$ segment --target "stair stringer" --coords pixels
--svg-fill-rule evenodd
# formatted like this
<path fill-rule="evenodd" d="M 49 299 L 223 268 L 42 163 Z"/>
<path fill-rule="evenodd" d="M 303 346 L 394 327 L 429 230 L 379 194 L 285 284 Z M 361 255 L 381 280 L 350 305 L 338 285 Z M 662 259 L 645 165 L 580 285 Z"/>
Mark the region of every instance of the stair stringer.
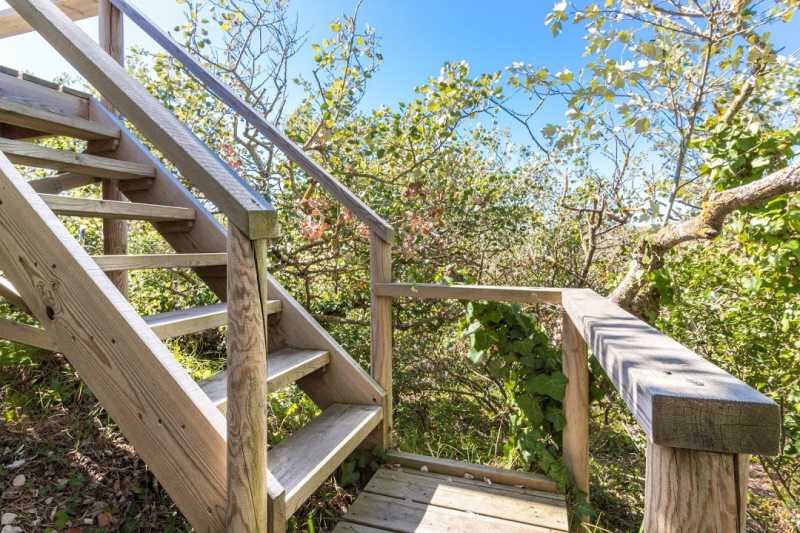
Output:
<path fill-rule="evenodd" d="M 298 384 L 323 409 L 333 403 L 382 405 L 384 391 L 369 375 L 275 279 L 270 275 L 268 289 L 269 299 L 281 300 L 282 310 L 278 324 L 270 326 L 268 337 L 270 346 L 285 345 L 303 349 L 327 350 L 331 356 L 331 362 L 323 372 L 317 372 L 304 378 Z M 90 119 L 119 129 L 121 133 L 118 150 L 105 156 L 154 165 L 157 176 L 152 188 L 123 193 L 133 201 L 190 207 L 196 210 L 195 225 L 186 233 L 169 232 L 169 226 L 155 224 L 156 228 L 178 253 L 226 252 L 226 233 L 222 226 L 214 217 L 148 149 L 125 127 L 124 123 L 93 97 L 89 102 Z M 225 299 L 225 267 L 195 269 L 199 275 L 221 299 Z"/>
<path fill-rule="evenodd" d="M 4 155 L 0 153 L 0 260 L 3 270 L 40 322 L 163 485 L 182 512 L 198 531 L 223 531 L 226 496 L 226 464 L 225 419 L 157 337 Z"/>

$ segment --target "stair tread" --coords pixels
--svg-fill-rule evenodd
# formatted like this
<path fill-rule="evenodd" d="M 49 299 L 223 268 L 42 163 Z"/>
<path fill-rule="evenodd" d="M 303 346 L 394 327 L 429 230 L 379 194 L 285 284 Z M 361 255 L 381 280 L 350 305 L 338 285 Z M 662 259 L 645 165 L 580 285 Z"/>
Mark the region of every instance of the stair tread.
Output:
<path fill-rule="evenodd" d="M 270 471 L 286 489 L 286 516 L 293 514 L 358 446 L 382 420 L 382 407 L 372 405 L 357 405 L 333 404 L 325 409 L 323 413 L 288 438 L 269 450 L 268 461 Z"/>
<path fill-rule="evenodd" d="M 56 214 L 71 216 L 96 217 L 107 219 L 118 219 L 160 221 L 194 221 L 196 215 L 195 210 L 190 208 L 122 201 L 104 200 L 70 197 L 46 194 L 39 195 Z"/>
<path fill-rule="evenodd" d="M 122 180 L 155 178 L 156 172 L 154 166 L 83 153 L 53 149 L 29 142 L 4 138 L 0 138 L 0 150 L 15 164 L 84 174 L 99 178 L 118 179 Z"/>
<path fill-rule="evenodd" d="M 30 129 L 50 134 L 67 136 L 85 140 L 95 140 L 118 139 L 120 135 L 120 130 L 103 124 L 77 117 L 64 115 L 46 110 L 40 107 L 27 105 L 5 97 L 0 96 L 0 122 Z"/>
<path fill-rule="evenodd" d="M 227 321 L 227 303 L 219 303 L 193 308 L 166 312 L 143 317 L 145 322 L 150 326 L 159 338 L 164 339 L 198 332 L 226 325 Z M 280 300 L 269 300 L 267 306 L 268 314 L 280 312 L 281 304 Z"/>
<path fill-rule="evenodd" d="M 330 354 L 325 350 L 316 350 L 285 348 L 268 354 L 267 360 L 268 390 L 274 392 L 327 365 L 330 361 Z M 200 382 L 200 386 L 218 408 L 224 411 L 227 401 L 227 371 L 222 371 L 208 379 Z"/>
<path fill-rule="evenodd" d="M 213 266 L 227 265 L 227 253 L 176 253 L 174 254 L 153 254 L 131 255 L 108 255 L 92 256 L 100 268 L 105 271 L 169 268 Z"/>

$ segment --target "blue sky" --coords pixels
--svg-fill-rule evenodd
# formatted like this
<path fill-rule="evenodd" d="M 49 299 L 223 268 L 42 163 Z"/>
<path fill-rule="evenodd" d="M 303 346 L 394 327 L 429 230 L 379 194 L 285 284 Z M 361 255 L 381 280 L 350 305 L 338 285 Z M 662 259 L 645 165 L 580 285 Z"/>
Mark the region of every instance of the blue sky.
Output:
<path fill-rule="evenodd" d="M 374 26 L 382 40 L 384 66 L 373 80 L 364 105 L 370 107 L 412 99 L 414 86 L 424 83 L 429 76 L 437 76 L 442 62 L 466 60 L 474 73 L 499 70 L 515 61 L 519 61 L 558 70 L 566 67 L 578 71 L 583 46 L 580 29 L 567 24 L 563 35 L 554 39 L 543 21 L 553 4 L 552 0 L 500 0 L 493 2 L 474 0 L 365 0 L 359 19 Z M 52 78 L 64 72 L 74 72 L 38 35 L 30 34 L 0 41 L 0 64 L 27 71 L 44 78 Z M 292 5 L 298 14 L 301 31 L 308 31 L 308 43 L 295 62 L 295 73 L 308 73 L 313 65 L 311 43 L 321 41 L 329 32 L 329 22 L 343 13 L 352 13 L 356 0 L 293 0 Z M 131 0 L 146 12 L 163 28 L 170 29 L 182 20 L 182 8 L 172 0 Z M 776 41 L 792 51 L 800 47 L 800 33 L 785 25 L 775 36 Z M 158 49 L 132 23 L 126 25 L 126 44 Z M 554 105 L 539 117 L 538 126 L 562 118 L 563 108 Z M 96 38 L 96 19 L 88 19 L 78 24 Z M 0 0 L 0 9 L 7 6 Z"/>

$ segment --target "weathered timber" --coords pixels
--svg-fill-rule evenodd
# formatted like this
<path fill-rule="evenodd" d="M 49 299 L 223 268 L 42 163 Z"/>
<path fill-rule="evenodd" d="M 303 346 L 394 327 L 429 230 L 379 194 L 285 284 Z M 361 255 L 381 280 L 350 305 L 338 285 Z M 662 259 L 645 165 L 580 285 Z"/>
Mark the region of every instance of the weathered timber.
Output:
<path fill-rule="evenodd" d="M 3 270 L 44 328 L 119 426 L 188 520 L 200 531 L 219 530 L 223 527 L 225 500 L 225 433 L 224 418 L 162 343 L 109 281 L 32 188 L 22 178 L 8 159 L 0 155 L 0 257 Z"/>
<path fill-rule="evenodd" d="M 267 438 L 267 343 L 254 248 L 248 236 L 231 224 L 228 236 L 228 290 L 227 370 L 228 376 L 227 435 L 228 479 L 226 521 L 226 531 L 262 533 L 268 530 Z"/>
<path fill-rule="evenodd" d="M 630 410 L 652 442 L 661 446 L 730 453 L 745 453 L 775 455 L 780 451 L 781 411 L 776 403 L 746 384 L 640 320 L 605 298 L 587 289 L 564 290 L 563 299 L 564 309 L 591 351 L 613 383 Z"/>
<path fill-rule="evenodd" d="M 394 235 L 390 225 L 377 214 L 372 209 L 305 153 L 303 149 L 263 118 L 263 116 L 205 68 L 189 53 L 134 6 L 125 0 L 109 0 L 121 10 L 146 33 L 183 64 L 184 68 L 202 83 L 209 91 L 235 111 L 317 182 L 329 193 L 340 202 L 384 241 L 390 244 Z"/>
<path fill-rule="evenodd" d="M 392 366 L 393 362 L 392 343 L 392 299 L 384 296 L 378 296 L 372 288 L 371 293 L 371 353 L 370 368 L 373 379 L 384 389 L 383 417 L 382 431 L 377 443 L 382 449 L 388 449 L 392 447 L 392 424 L 393 416 L 392 393 Z M 370 269 L 371 283 L 373 287 L 379 283 L 387 283 L 392 281 L 392 268 L 391 245 L 385 241 L 377 234 L 373 232 L 370 236 Z"/>
<path fill-rule="evenodd" d="M 747 472 L 747 456 L 671 448 L 649 443 L 647 449 L 645 499 L 645 512 L 643 530 L 649 533 L 692 533 L 700 531 L 710 533 L 745 533 Z"/>
<path fill-rule="evenodd" d="M 62 12 L 48 0 L 10 0 L 9 4 L 75 68 L 179 169 L 182 174 L 196 186 L 239 228 L 251 239 L 276 237 L 276 211 L 264 198 L 250 187 L 223 162 L 221 158 L 203 143 L 121 66 Z"/>
<path fill-rule="evenodd" d="M 192 209 L 166 205 L 146 204 L 133 202 L 89 199 L 45 194 L 40 194 L 41 198 L 55 213 L 67 216 L 110 218 L 134 220 L 165 221 L 194 221 L 196 212 Z"/>
<path fill-rule="evenodd" d="M 443 474 L 461 478 L 467 475 L 477 479 L 488 479 L 493 482 L 506 485 L 527 487 L 535 490 L 553 493 L 557 492 L 558 488 L 555 482 L 540 474 L 497 468 L 481 465 L 471 464 L 449 459 L 433 457 L 392 450 L 386 452 L 386 463 L 399 464 L 406 467 L 418 470 L 424 468 L 433 473 Z"/>
<path fill-rule="evenodd" d="M 51 112 L 39 106 L 27 105 L 7 97 L 0 96 L 0 122 L 37 131 L 45 134 L 71 137 L 86 140 L 117 139 L 119 135 L 119 130 L 78 117 Z"/>
<path fill-rule="evenodd" d="M 449 285 L 414 283 L 379 283 L 374 286 L 374 290 L 377 295 L 395 298 L 434 299 L 451 299 L 477 301 L 481 300 L 532 304 L 539 303 L 560 304 L 562 289 L 552 288 L 518 287 L 471 285 Z"/>

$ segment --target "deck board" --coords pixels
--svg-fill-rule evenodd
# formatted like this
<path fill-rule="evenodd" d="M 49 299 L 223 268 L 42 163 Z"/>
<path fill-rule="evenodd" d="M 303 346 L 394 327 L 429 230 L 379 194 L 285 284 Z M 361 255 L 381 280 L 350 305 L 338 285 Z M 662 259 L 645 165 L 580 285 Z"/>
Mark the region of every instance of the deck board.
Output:
<path fill-rule="evenodd" d="M 378 471 L 336 528 L 334 533 L 373 533 L 388 531 L 399 533 L 424 531 L 431 532 L 473 531 L 483 529 L 515 533 L 552 533 L 568 531 L 567 511 L 564 497 L 558 494 L 457 478 L 451 476 L 405 469 L 393 469 L 385 467 Z"/>

